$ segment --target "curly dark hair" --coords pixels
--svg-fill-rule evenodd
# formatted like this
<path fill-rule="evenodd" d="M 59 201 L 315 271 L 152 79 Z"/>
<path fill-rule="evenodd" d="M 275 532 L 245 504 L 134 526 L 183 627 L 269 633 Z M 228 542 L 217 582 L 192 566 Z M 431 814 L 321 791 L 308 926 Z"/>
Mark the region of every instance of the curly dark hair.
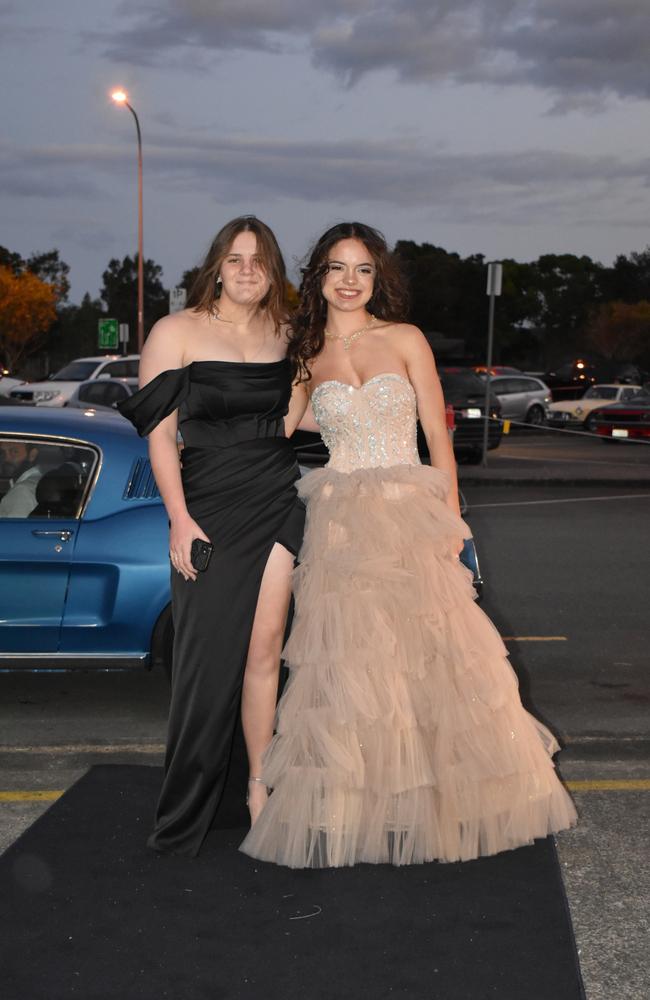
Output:
<path fill-rule="evenodd" d="M 322 282 L 327 272 L 330 251 L 339 241 L 353 238 L 363 243 L 371 256 L 376 269 L 373 293 L 367 307 L 369 312 L 382 321 L 399 322 L 406 320 L 408 309 L 408 293 L 398 260 L 389 250 L 384 236 L 377 230 L 361 222 L 343 222 L 332 227 L 324 233 L 316 243 L 302 272 L 299 304 L 290 321 L 291 329 L 287 354 L 300 381 L 311 379 L 309 364 L 323 349 L 327 304 L 322 294 Z"/>
<path fill-rule="evenodd" d="M 275 236 L 270 228 L 255 216 L 250 215 L 238 217 L 225 224 L 216 235 L 200 268 L 188 295 L 187 308 L 210 313 L 218 300 L 215 284 L 222 263 L 228 254 L 235 238 L 242 232 L 252 232 L 257 238 L 257 249 L 271 283 L 269 290 L 260 303 L 258 308 L 267 310 L 275 325 L 275 333 L 279 336 L 288 316 L 287 285 L 285 263 Z"/>

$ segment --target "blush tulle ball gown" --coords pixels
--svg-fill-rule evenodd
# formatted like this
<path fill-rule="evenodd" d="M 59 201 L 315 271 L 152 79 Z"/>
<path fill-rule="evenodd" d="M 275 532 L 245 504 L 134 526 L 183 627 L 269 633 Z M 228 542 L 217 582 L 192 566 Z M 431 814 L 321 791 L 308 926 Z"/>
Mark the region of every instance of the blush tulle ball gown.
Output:
<path fill-rule="evenodd" d="M 455 556 L 468 529 L 446 504 L 447 474 L 420 464 L 416 446 L 416 402 L 411 384 L 400 375 L 384 373 L 355 388 L 334 380 L 322 383 L 313 391 L 313 410 L 330 453 L 329 465 L 306 475 L 297 486 L 307 505 L 307 529 L 295 580 L 296 614 L 284 655 L 291 672 L 277 714 L 276 734 L 265 756 L 263 779 L 274 791 L 240 849 L 252 857 L 296 868 L 352 865 L 359 862 L 403 864 L 466 860 L 517 847 L 571 826 L 577 818 L 572 802 L 557 776 L 551 759 L 558 746 L 552 734 L 522 707 L 515 675 L 495 627 L 475 603 L 471 575 Z"/>

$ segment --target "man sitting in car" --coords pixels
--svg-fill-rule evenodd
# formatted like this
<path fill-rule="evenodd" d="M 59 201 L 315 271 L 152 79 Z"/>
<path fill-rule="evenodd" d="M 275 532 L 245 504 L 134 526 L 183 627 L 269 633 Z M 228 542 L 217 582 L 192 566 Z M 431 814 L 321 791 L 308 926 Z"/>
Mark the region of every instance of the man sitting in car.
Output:
<path fill-rule="evenodd" d="M 31 443 L 16 441 L 1 441 L 0 446 L 0 458 L 3 464 L 2 474 L 9 479 L 9 488 L 0 501 L 0 518 L 27 518 L 36 506 L 36 487 L 44 471 L 39 465 L 39 448 Z"/>

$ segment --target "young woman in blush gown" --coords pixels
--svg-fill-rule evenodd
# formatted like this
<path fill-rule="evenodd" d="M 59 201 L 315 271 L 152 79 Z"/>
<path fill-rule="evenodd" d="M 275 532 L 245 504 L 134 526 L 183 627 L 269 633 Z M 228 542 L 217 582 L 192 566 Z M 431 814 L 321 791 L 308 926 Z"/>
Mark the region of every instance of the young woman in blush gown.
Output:
<path fill-rule="evenodd" d="M 291 348 L 304 375 L 295 392 L 308 400 L 330 454 L 329 464 L 303 477 L 297 489 L 308 505 L 305 538 L 294 580 L 296 615 L 284 654 L 291 674 L 278 708 L 276 733 L 263 761 L 262 777 L 273 792 L 240 849 L 253 857 L 293 867 L 343 866 L 363 862 L 403 864 L 465 860 L 514 848 L 574 824 L 574 806 L 554 771 L 551 756 L 558 748 L 553 736 L 521 706 L 516 679 L 496 629 L 474 602 L 472 579 L 457 557 L 468 531 L 459 515 L 455 463 L 446 427 L 443 397 L 432 353 L 420 330 L 402 321 L 406 308 L 400 278 L 381 234 L 363 224 L 336 225 L 318 241 L 305 270 Z M 421 465 L 415 441 L 418 416 L 429 447 L 431 467 Z"/>
<path fill-rule="evenodd" d="M 158 321 L 147 338 L 140 364 L 141 389 L 120 408 L 142 435 L 148 435 L 151 464 L 169 517 L 173 622 L 175 627 L 171 699 L 164 780 L 149 846 L 161 853 L 196 855 L 215 816 L 223 790 L 240 702 L 250 770 L 248 797 L 252 822 L 266 802 L 267 790 L 260 780 L 261 757 L 272 736 L 281 647 L 286 621 L 293 565 L 302 537 L 305 508 L 294 487 L 300 472 L 285 431 L 292 432 L 296 422 L 289 412 L 294 367 L 286 355 L 285 267 L 272 230 L 253 217 L 242 217 L 230 222 L 216 235 L 190 294 L 187 309 Z M 197 573 L 189 554 L 194 538 L 210 542 L 215 547 L 206 570 Z M 176 438 L 179 428 L 184 445 L 180 461 Z"/>

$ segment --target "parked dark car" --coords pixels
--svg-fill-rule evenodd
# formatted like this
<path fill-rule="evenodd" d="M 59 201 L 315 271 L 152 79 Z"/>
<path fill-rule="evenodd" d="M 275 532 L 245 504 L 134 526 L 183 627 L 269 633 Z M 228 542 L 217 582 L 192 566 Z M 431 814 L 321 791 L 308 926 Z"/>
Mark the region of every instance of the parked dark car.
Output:
<path fill-rule="evenodd" d="M 483 430 L 485 410 L 485 382 L 471 368 L 439 368 L 439 374 L 446 403 L 452 405 L 454 410 L 455 424 L 453 439 L 454 451 L 459 461 L 474 463 L 480 461 L 482 454 Z M 502 408 L 496 395 L 491 388 L 489 403 L 488 450 L 493 450 L 499 446 L 504 428 L 501 420 Z M 420 430 L 420 440 L 421 454 L 426 453 L 426 443 Z"/>
<path fill-rule="evenodd" d="M 605 441 L 628 440 L 650 440 L 650 385 L 645 387 L 630 400 L 623 401 L 594 410 L 590 417 L 596 433 Z"/>

